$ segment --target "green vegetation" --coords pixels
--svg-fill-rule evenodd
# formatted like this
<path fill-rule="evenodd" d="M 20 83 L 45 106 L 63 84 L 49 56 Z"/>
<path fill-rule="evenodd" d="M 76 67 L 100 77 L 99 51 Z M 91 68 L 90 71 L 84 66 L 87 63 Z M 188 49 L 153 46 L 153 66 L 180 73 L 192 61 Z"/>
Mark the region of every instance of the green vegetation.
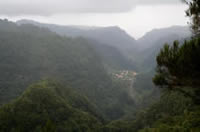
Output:
<path fill-rule="evenodd" d="M 159 86 L 164 90 L 164 94 L 170 92 L 172 96 L 167 97 L 167 100 L 163 100 L 163 98 L 161 98 L 164 102 L 160 103 L 164 106 L 156 106 L 154 110 L 156 111 L 156 115 L 159 118 L 153 118 L 150 125 L 141 132 L 150 132 L 157 131 L 159 132 L 164 131 L 169 132 L 167 131 L 176 132 L 190 132 L 195 131 L 195 132 L 200 130 L 200 116 L 199 101 L 200 103 L 199 96 L 199 89 L 200 85 L 199 82 L 200 68 L 199 70 L 200 65 L 199 61 L 197 61 L 200 56 L 200 43 L 199 38 L 195 38 L 182 44 L 184 45 L 179 46 L 179 44 L 176 40 L 172 46 L 166 45 L 161 50 L 157 57 L 157 73 L 153 79 L 154 83 Z M 162 116 L 159 116 L 160 111 L 157 110 L 164 108 L 165 112 L 162 112 Z M 154 112 L 148 112 L 149 114 Z M 177 98 L 180 96 L 182 98 Z M 178 93 L 179 95 L 174 94 Z"/>
<path fill-rule="evenodd" d="M 126 118 L 122 120 L 114 121 L 108 124 L 104 129 L 108 131 L 115 132 L 147 132 L 198 132 L 200 129 L 200 110 L 198 105 L 195 105 L 191 98 L 187 97 L 186 97 L 182 94 L 180 92 L 168 91 L 161 97 L 159 101 L 155 103 L 151 106 L 138 112 L 136 115 L 132 115 L 132 118 Z"/>
<path fill-rule="evenodd" d="M 93 105 L 89 103 L 86 97 L 82 97 L 71 90 L 70 88 L 64 87 L 52 81 L 42 81 L 29 87 L 20 97 L 8 104 L 2 106 L 0 110 L 0 131 L 5 131 L 7 132 L 12 131 L 16 131 L 25 132 L 30 131 L 34 132 L 38 131 L 44 132 L 65 131 L 75 131 L 79 132 L 92 131 L 97 131 L 100 129 L 101 125 L 100 121 L 97 120 L 98 116 Z"/>
<path fill-rule="evenodd" d="M 191 39 L 179 44 L 179 41 L 174 41 L 173 45 L 165 44 L 158 54 L 156 59 L 157 63 L 156 74 L 152 69 L 153 63 L 151 59 L 147 61 L 148 65 L 140 67 L 136 74 L 131 62 L 128 60 L 116 50 L 111 47 L 99 44 L 95 41 L 82 38 L 70 38 L 60 36 L 46 29 L 27 24 L 19 26 L 6 20 L 0 20 L 0 58 L 1 62 L 0 67 L 0 132 L 66 132 L 165 132 L 200 132 L 200 60 L 199 13 L 199 0 L 193 0 L 189 3 L 189 8 L 186 13 L 192 20 L 192 28 L 195 34 Z M 142 72 L 145 67 L 150 67 L 145 70 Z M 159 86 L 160 92 L 155 86 Z M 42 79 L 44 78 L 54 78 L 52 79 Z M 27 88 L 31 83 L 32 85 Z M 153 81 L 149 78 L 153 78 Z"/>
<path fill-rule="evenodd" d="M 153 80 L 155 84 L 163 88 L 165 88 L 182 92 L 186 95 L 192 97 L 195 101 L 196 103 L 200 102 L 199 96 L 200 90 L 199 91 L 200 81 L 199 83 L 200 75 L 200 62 L 196 60 L 200 57 L 200 38 L 194 39 L 189 41 L 185 41 L 185 43 L 179 47 L 179 42 L 175 41 L 173 46 L 165 45 L 164 47 L 160 52 L 157 58 L 157 62 L 158 64 L 157 69 L 157 73 L 154 78 Z"/>

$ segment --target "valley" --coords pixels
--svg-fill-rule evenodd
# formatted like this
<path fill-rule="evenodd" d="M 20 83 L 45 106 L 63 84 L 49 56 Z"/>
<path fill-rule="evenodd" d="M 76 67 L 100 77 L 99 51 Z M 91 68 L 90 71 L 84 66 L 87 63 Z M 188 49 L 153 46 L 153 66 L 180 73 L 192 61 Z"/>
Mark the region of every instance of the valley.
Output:
<path fill-rule="evenodd" d="M 193 59 L 199 59 L 199 39 L 190 39 L 191 34 L 188 27 L 180 26 L 152 30 L 137 40 L 132 37 L 122 29 L 116 26 L 107 27 L 63 26 L 59 25 L 42 23 L 35 21 L 25 19 L 14 22 L 5 19 L 0 21 L 0 127 L 0 131 L 5 132 L 93 132 L 161 132 L 173 130 L 179 132 L 191 130 L 199 130 L 199 125 L 195 126 L 193 124 L 199 124 L 199 105 L 194 101 L 198 100 L 199 72 L 199 63 Z M 171 87 L 175 89 L 183 88 L 192 95 L 188 96 L 183 93 L 169 89 Z M 186 128 L 185 123 L 191 124 Z M 189 57 L 184 56 L 186 52 Z M 185 65 L 191 69 L 185 68 Z M 187 88 L 193 89 L 187 91 Z M 194 46 L 197 50 L 193 50 Z"/>

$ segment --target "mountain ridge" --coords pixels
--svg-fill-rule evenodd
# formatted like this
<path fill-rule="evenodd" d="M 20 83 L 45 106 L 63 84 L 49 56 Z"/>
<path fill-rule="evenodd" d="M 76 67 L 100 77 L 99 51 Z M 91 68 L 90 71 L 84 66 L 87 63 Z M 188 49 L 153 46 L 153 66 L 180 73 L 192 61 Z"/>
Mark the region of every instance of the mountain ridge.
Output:
<path fill-rule="evenodd" d="M 44 27 L 47 28 L 52 31 L 57 33 L 58 34 L 63 36 L 74 37 L 83 37 L 89 39 L 93 39 L 98 41 L 102 43 L 102 44 L 106 44 L 110 46 L 116 47 L 124 53 L 128 49 L 133 46 L 136 45 L 136 40 L 122 29 L 121 28 L 117 26 L 105 27 L 87 27 L 87 26 L 85 27 L 89 29 L 87 30 L 83 30 L 79 28 L 77 27 L 79 26 L 64 26 L 53 24 L 47 24 L 34 21 L 24 20 L 19 21 L 15 22 L 19 25 L 24 24 L 32 24 L 40 27 Z"/>

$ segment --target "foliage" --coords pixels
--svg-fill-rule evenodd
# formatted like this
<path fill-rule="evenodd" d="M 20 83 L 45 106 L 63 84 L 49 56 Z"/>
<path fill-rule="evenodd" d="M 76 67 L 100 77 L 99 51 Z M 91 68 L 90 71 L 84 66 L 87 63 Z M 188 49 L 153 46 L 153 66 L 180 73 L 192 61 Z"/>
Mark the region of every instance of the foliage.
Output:
<path fill-rule="evenodd" d="M 23 95 L 18 98 L 12 102 L 8 104 L 4 105 L 0 108 L 0 131 L 18 131 L 22 132 L 29 131 L 55 132 L 53 131 L 78 131 L 82 132 L 89 131 L 97 131 L 101 128 L 101 123 L 95 118 L 95 114 L 91 112 L 92 106 L 85 101 L 85 106 L 88 109 L 83 109 L 83 104 L 77 104 L 77 99 L 83 102 L 82 98 L 80 97 L 77 98 L 75 94 L 65 87 L 61 87 L 59 84 L 46 81 L 42 81 L 29 87 L 23 94 Z"/>
<path fill-rule="evenodd" d="M 193 110 L 189 112 L 188 111 L 184 111 L 184 114 L 177 116 L 170 116 L 163 118 L 162 118 L 155 122 L 152 128 L 146 128 L 138 132 L 198 132 L 200 129 L 200 114 L 199 107 L 198 107 Z"/>
<path fill-rule="evenodd" d="M 167 92 L 166 94 L 161 97 L 160 101 L 159 101 L 151 106 L 145 110 L 143 110 L 137 114 L 136 118 L 132 121 L 131 126 L 131 127 L 133 130 L 134 131 L 138 131 L 146 127 L 152 127 L 155 122 L 161 119 L 166 118 L 172 116 L 180 115 L 185 111 L 186 111 L 192 106 L 192 102 L 190 98 L 186 98 L 181 94 L 178 92 Z"/>
<path fill-rule="evenodd" d="M 127 118 L 127 119 L 113 121 L 103 127 L 103 130 L 106 132 L 158 132 L 170 132 L 172 131 L 177 132 L 175 131 L 180 132 L 177 130 L 192 130 L 190 129 L 198 130 L 200 125 L 199 124 L 199 107 L 194 106 L 193 101 L 189 98 L 185 98 L 183 94 L 181 94 L 178 92 L 166 92 L 161 98 L 158 102 L 146 109 L 144 109 L 137 113 L 136 116 L 132 119 Z"/>
<path fill-rule="evenodd" d="M 153 77 L 154 84 L 163 88 L 163 92 L 169 91 L 173 93 L 177 92 L 178 94 L 183 93 L 181 101 L 177 97 L 179 96 L 173 96 L 176 98 L 169 97 L 161 107 L 168 111 L 160 115 L 159 118 L 154 118 L 154 121 L 150 121 L 150 124 L 143 128 L 140 132 L 185 132 L 200 131 L 200 120 L 199 109 L 200 95 L 199 97 L 200 89 L 199 90 L 200 82 L 199 84 L 200 76 L 200 62 L 198 61 L 200 57 L 200 38 L 196 37 L 189 41 L 186 41 L 180 46 L 178 41 L 175 41 L 171 47 L 167 44 L 163 47 L 157 57 L 157 74 Z M 156 106 L 157 113 L 161 113 L 157 111 L 157 110 L 162 109 L 157 107 Z M 184 99 L 186 98 L 190 99 L 187 101 Z M 166 107 L 166 106 L 172 107 L 170 109 Z M 170 104 L 167 103 L 171 100 Z"/>
<path fill-rule="evenodd" d="M 199 99 L 199 90 L 200 82 L 199 84 L 200 76 L 200 62 L 198 61 L 200 57 L 200 38 L 196 38 L 189 41 L 185 41 L 183 45 L 179 46 L 179 44 L 176 40 L 173 45 L 174 46 L 170 46 L 166 44 L 162 50 L 161 48 L 161 50 L 157 57 L 157 73 L 153 79 L 154 83 L 158 86 L 172 90 L 176 90 L 180 91 L 184 93 L 188 96 L 190 96 L 195 99 L 194 100 L 198 101 Z M 191 89 L 195 95 L 191 94 L 190 93 Z"/>

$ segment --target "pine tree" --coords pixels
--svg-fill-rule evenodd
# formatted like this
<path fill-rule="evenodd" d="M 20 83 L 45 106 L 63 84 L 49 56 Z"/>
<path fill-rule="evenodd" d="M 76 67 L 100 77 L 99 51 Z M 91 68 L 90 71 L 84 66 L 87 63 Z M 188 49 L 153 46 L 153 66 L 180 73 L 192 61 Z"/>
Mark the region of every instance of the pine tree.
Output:
<path fill-rule="evenodd" d="M 190 23 L 192 31 L 193 31 L 194 37 L 198 36 L 199 38 L 200 34 L 200 0 L 185 0 L 183 1 L 187 3 L 189 7 L 186 12 L 186 14 L 190 19 L 191 20 Z"/>
<path fill-rule="evenodd" d="M 154 84 L 162 88 L 165 88 L 169 90 L 173 90 L 182 92 L 182 93 L 193 98 L 195 102 L 199 102 L 200 104 L 200 95 L 199 97 L 200 90 L 199 85 L 200 87 L 200 60 L 199 62 L 200 56 L 200 38 L 193 38 L 193 39 L 189 41 L 185 41 L 183 45 L 179 46 L 178 40 L 174 42 L 173 46 L 170 46 L 166 44 L 160 52 L 157 57 L 157 73 L 154 77 L 153 80 Z M 187 91 L 193 91 L 194 94 L 191 94 L 191 93 Z M 184 89 L 186 88 L 187 90 Z"/>

